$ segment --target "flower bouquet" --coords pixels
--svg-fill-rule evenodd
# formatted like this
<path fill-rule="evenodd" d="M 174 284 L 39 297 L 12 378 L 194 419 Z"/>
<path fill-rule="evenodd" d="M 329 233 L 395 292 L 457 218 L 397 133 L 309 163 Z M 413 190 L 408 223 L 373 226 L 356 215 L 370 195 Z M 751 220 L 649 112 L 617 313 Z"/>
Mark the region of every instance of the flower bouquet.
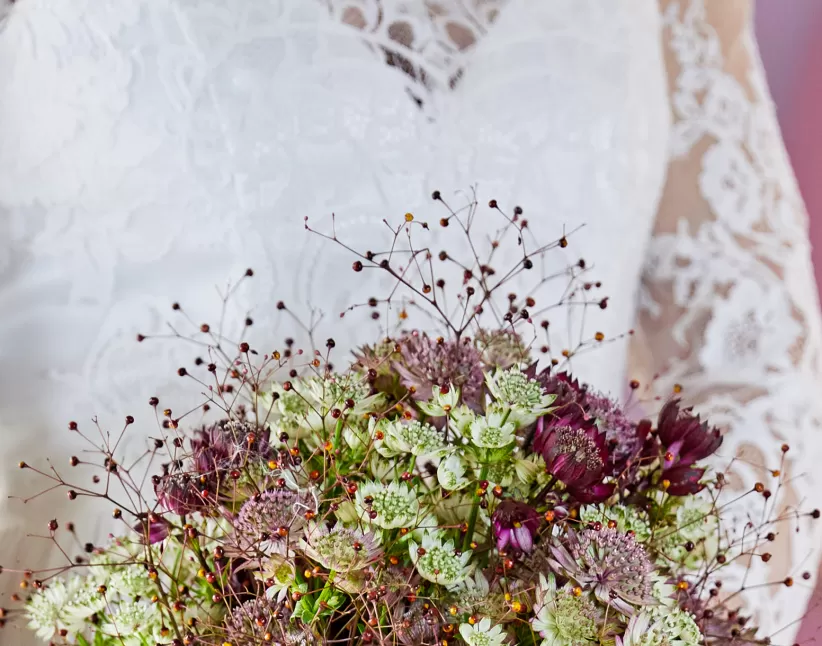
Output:
<path fill-rule="evenodd" d="M 543 325 L 533 296 L 504 295 L 502 307 L 494 299 L 520 273 L 534 271 L 542 255 L 567 245 L 567 238 L 528 251 L 521 209 L 505 219 L 488 257 L 511 236 L 519 257 L 504 271 L 480 259 L 470 236 L 476 201 L 464 211 L 449 211 L 439 224 L 459 230 L 469 241 L 469 261 L 455 261 L 449 249 L 438 258 L 457 272 L 456 307 L 446 308 L 445 281 L 434 273 L 434 253 L 412 246 L 410 232 L 428 228 L 409 214 L 393 232 L 394 243 L 387 253 L 355 252 L 354 271 L 385 271 L 395 282 L 390 297 L 366 302 L 375 315 L 382 304 L 403 323 L 412 308 L 432 311 L 434 323 L 426 329 L 398 329 L 359 349 L 350 366 L 337 372 L 330 363 L 335 342 L 329 339 L 324 350 L 299 351 L 291 340 L 281 350 L 260 354 L 247 342 L 230 342 L 204 325 L 197 331 L 210 334 L 209 360 L 178 372 L 207 388 L 204 418 L 178 417 L 151 398 L 162 424 L 150 457 L 166 457 L 149 468 L 150 491 L 117 459 L 115 442 L 97 447 L 106 477 L 120 480 L 128 494 L 119 501 L 44 470 L 42 476 L 66 488 L 69 499 L 90 494 L 117 505 L 112 514 L 123 526 L 106 544 L 94 545 L 56 570 L 23 572 L 20 613 L 43 641 L 84 646 L 370 644 L 501 646 L 505 644 L 638 646 L 760 643 L 730 594 L 721 593 L 715 574 L 749 553 L 727 537 L 718 501 L 724 478 L 700 465 L 722 444 L 721 433 L 672 398 L 650 419 L 632 419 L 617 402 L 574 379 L 562 365 L 575 349 L 539 365 L 536 336 Z M 581 261 L 566 274 L 577 283 L 585 268 Z M 48 535 L 56 543 L 62 525 L 53 520 Z M 592 288 L 585 282 L 565 293 L 586 294 Z M 608 340 L 598 334 L 581 345 L 593 346 Z M 397 241 L 408 234 L 409 245 L 402 256 Z"/>

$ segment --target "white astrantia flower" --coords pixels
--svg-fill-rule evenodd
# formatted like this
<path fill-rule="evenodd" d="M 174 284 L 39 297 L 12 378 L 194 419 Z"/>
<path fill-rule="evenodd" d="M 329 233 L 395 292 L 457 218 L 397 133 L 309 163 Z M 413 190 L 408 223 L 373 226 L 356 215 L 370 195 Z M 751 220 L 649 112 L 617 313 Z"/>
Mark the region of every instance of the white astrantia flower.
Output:
<path fill-rule="evenodd" d="M 91 576 L 85 577 L 75 577 L 68 587 L 73 590 L 70 600 L 63 608 L 62 615 L 66 625 L 70 633 L 80 631 L 87 620 L 94 615 L 102 611 L 106 606 L 106 597 L 99 592 L 97 581 Z"/>
<path fill-rule="evenodd" d="M 146 642 L 146 635 L 151 639 L 156 635 L 155 644 L 159 639 L 159 633 L 162 626 L 162 617 L 158 605 L 145 601 L 138 601 L 122 600 L 114 608 L 112 614 L 107 616 L 101 627 L 101 631 L 105 634 L 117 638 L 117 643 L 126 646 L 143 646 Z"/>
<path fill-rule="evenodd" d="M 540 574 L 536 591 L 535 616 L 531 621 L 533 629 L 543 638 L 540 646 L 578 646 L 597 643 L 603 616 L 601 610 L 589 595 L 576 595 L 566 588 L 558 589 L 553 574 L 546 575 Z"/>
<path fill-rule="evenodd" d="M 275 553 L 268 556 L 262 563 L 261 569 L 252 573 L 255 579 L 267 584 L 265 595 L 269 600 L 276 600 L 282 603 L 286 598 L 291 587 L 294 583 L 296 571 L 294 564 L 293 552 L 286 556 Z"/>
<path fill-rule="evenodd" d="M 431 399 L 427 402 L 418 402 L 418 405 L 423 412 L 432 417 L 438 417 L 447 416 L 459 406 L 460 390 L 457 388 L 449 386 L 444 394 L 441 389 L 435 388 Z"/>
<path fill-rule="evenodd" d="M 424 579 L 440 585 L 449 586 L 462 582 L 470 575 L 471 569 L 468 563 L 472 554 L 470 550 L 457 554 L 453 540 L 444 541 L 438 531 L 424 533 L 421 544 L 409 539 L 409 554 L 418 572 Z"/>
<path fill-rule="evenodd" d="M 449 432 L 453 435 L 466 441 L 470 436 L 470 427 L 477 415 L 471 409 L 464 405 L 461 405 L 452 411 L 447 421 L 447 425 Z"/>
<path fill-rule="evenodd" d="M 516 474 L 514 463 L 508 459 L 489 464 L 485 480 L 486 479 L 492 488 L 498 485 L 507 488 L 513 484 Z M 480 474 L 479 468 L 477 468 L 477 478 Z"/>
<path fill-rule="evenodd" d="M 511 409 L 511 420 L 523 427 L 532 423 L 541 415 L 547 412 L 551 404 L 555 400 L 555 396 L 547 394 L 544 388 L 534 379 L 530 378 L 518 368 L 514 367 L 504 371 L 498 370 L 492 374 L 486 375 L 486 382 L 489 391 L 498 404 Z"/>
<path fill-rule="evenodd" d="M 507 635 L 503 630 L 501 626 L 496 625 L 492 628 L 491 620 L 485 616 L 480 622 L 473 625 L 466 623 L 460 625 L 459 630 L 460 634 L 465 642 L 469 646 L 502 646 L 505 642 Z"/>
<path fill-rule="evenodd" d="M 442 434 L 432 425 L 415 420 L 403 421 L 384 421 L 374 427 L 383 433 L 382 440 L 375 439 L 374 445 L 377 451 L 384 457 L 392 457 L 409 454 L 416 456 L 437 457 L 443 454 L 447 450 Z"/>
<path fill-rule="evenodd" d="M 510 419 L 507 411 L 501 410 L 497 407 L 491 407 L 485 417 L 476 417 L 470 426 L 470 438 L 473 445 L 480 448 L 499 449 L 514 444 L 516 427 Z"/>
<path fill-rule="evenodd" d="M 692 615 L 676 607 L 671 608 L 661 607 L 646 610 L 632 617 L 629 622 L 622 637 L 617 639 L 617 646 L 698 646 L 703 643 L 703 637 Z"/>
<path fill-rule="evenodd" d="M 45 641 L 51 640 L 59 630 L 68 628 L 64 611 L 80 587 L 80 581 L 73 579 L 68 582 L 57 580 L 35 593 L 28 602 L 26 606 L 26 614 L 29 620 L 28 627 L 41 639 Z"/>
<path fill-rule="evenodd" d="M 358 529 L 348 528 L 338 525 L 330 529 L 324 524 L 312 524 L 306 531 L 300 541 L 300 545 L 306 557 L 318 563 L 327 569 L 345 573 L 366 568 L 382 557 L 379 536 L 371 532 L 363 532 Z"/>
<path fill-rule="evenodd" d="M 364 520 L 385 529 L 389 529 L 405 527 L 414 527 L 420 516 L 420 506 L 417 492 L 405 483 L 392 482 L 385 484 L 371 481 L 365 483 L 358 488 L 356 495 L 357 508 Z M 369 512 L 375 512 L 373 518 Z"/>
<path fill-rule="evenodd" d="M 522 484 L 527 485 L 533 484 L 540 473 L 545 472 L 545 462 L 541 455 L 535 454 L 524 458 L 516 458 L 514 461 L 514 467 L 515 473 L 518 479 Z"/>
<path fill-rule="evenodd" d="M 618 530 L 624 533 L 633 530 L 636 541 L 642 543 L 647 541 L 652 535 L 649 517 L 641 508 L 635 506 L 619 505 L 610 506 L 602 505 L 586 505 L 580 511 L 580 519 L 587 522 L 600 522 L 604 524 L 614 521 Z"/>
<path fill-rule="evenodd" d="M 469 484 L 469 480 L 464 477 L 466 470 L 464 462 L 457 453 L 452 453 L 445 459 L 441 461 L 437 469 L 437 478 L 438 482 L 442 488 L 448 491 L 453 491 L 461 489 Z"/>
<path fill-rule="evenodd" d="M 710 561 L 716 555 L 718 548 L 718 513 L 714 505 L 710 500 L 698 495 L 677 498 L 677 504 L 667 519 L 668 527 L 657 528 L 653 538 L 654 548 L 659 552 L 666 563 L 679 563 L 686 568 L 695 571 L 701 569 L 706 561 Z M 685 544 L 693 543 L 692 549 L 686 549 Z"/>
<path fill-rule="evenodd" d="M 106 586 L 113 592 L 121 595 L 126 598 L 130 598 L 144 596 L 150 596 L 156 592 L 156 586 L 153 581 L 149 578 L 148 572 L 145 567 L 136 563 L 119 565 L 107 571 Z"/>
<path fill-rule="evenodd" d="M 292 380 L 288 390 L 278 383 L 273 386 L 272 393 L 276 393 L 277 399 L 266 393 L 260 394 L 260 406 L 265 411 L 274 410 L 276 424 L 294 438 L 309 436 L 311 431 L 333 428 L 337 422 L 330 414 L 331 409 L 337 408 L 347 413 L 350 420 L 361 418 L 367 413 L 374 412 L 379 406 L 382 400 L 382 395 L 370 395 L 370 386 L 366 380 L 349 375 L 333 375 L 325 377 L 314 376 Z M 346 403 L 349 399 L 354 402 L 354 408 L 347 408 Z"/>
<path fill-rule="evenodd" d="M 458 607 L 465 610 L 471 609 L 485 601 L 489 595 L 490 591 L 489 583 L 481 569 L 476 569 L 472 577 L 471 575 L 463 581 L 451 587 L 449 591 L 454 595 Z"/>

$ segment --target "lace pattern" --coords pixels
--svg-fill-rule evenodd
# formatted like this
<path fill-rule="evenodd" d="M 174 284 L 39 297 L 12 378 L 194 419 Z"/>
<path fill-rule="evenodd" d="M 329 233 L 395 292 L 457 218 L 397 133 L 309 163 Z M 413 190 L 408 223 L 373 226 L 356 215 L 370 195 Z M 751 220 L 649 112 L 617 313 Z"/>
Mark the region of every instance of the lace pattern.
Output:
<path fill-rule="evenodd" d="M 765 635 L 779 631 L 777 639 L 791 641 L 811 590 L 798 592 L 777 583 L 807 570 L 815 575 L 819 556 L 818 524 L 796 510 L 809 511 L 818 505 L 818 466 L 822 453 L 820 390 L 820 317 L 810 257 L 806 215 L 782 142 L 752 32 L 750 1 L 691 0 L 684 2 L 664 2 L 665 39 L 673 117 L 670 168 L 645 271 L 640 320 L 645 342 L 650 342 L 658 396 L 665 398 L 675 388 L 715 422 L 730 429 L 717 468 L 736 458 L 730 470 L 733 496 L 757 480 L 778 494 L 769 501 L 754 493 L 735 506 L 741 535 L 748 520 L 759 526 L 764 513 L 782 519 L 765 530 L 778 533 L 777 543 L 753 550 L 776 555 L 768 566 L 754 556 L 746 580 L 741 562 L 719 573 L 726 584 L 776 582 L 770 586 L 749 589 L 746 595 L 750 607 L 770 610 L 757 616 Z M 791 447 L 780 466 L 781 445 Z M 744 547 L 755 549 L 753 536 Z"/>
<path fill-rule="evenodd" d="M 454 87 L 462 73 L 462 54 L 473 46 L 485 35 L 507 0 L 362 0 L 325 0 L 335 20 L 360 29 L 367 43 L 384 55 L 386 63 L 399 68 L 422 87 L 430 89 L 435 83 L 441 87 Z"/>

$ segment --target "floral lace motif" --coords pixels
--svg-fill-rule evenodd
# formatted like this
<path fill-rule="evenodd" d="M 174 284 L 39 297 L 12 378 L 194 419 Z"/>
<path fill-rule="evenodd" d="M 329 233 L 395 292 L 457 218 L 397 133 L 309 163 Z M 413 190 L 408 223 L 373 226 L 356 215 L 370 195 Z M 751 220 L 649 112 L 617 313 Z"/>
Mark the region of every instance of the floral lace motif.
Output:
<path fill-rule="evenodd" d="M 462 55 L 483 37 L 507 0 L 324 0 L 338 22 L 360 28 L 366 41 L 384 56 L 386 63 L 399 68 L 423 87 L 429 88 L 437 80 L 442 87 L 454 87 L 462 73 Z"/>
<path fill-rule="evenodd" d="M 686 397 L 715 422 L 732 429 L 722 449 L 725 467 L 732 456 L 738 458 L 731 470 L 736 486 L 761 481 L 776 494 L 767 503 L 758 495 L 749 495 L 737 508 L 740 534 L 746 521 L 760 525 L 766 503 L 769 514 L 785 519 L 765 530 L 779 533 L 776 544 L 760 549 L 776 555 L 767 567 L 756 557 L 745 584 L 775 581 L 807 571 L 815 575 L 819 554 L 819 534 L 808 516 L 796 517 L 797 508 L 807 513 L 820 503 L 811 496 L 818 491 L 822 409 L 820 395 L 820 314 L 811 265 L 806 216 L 781 138 L 752 33 L 750 3 L 692 0 L 685 2 L 664 2 L 665 39 L 673 117 L 669 174 L 646 266 L 640 316 L 642 331 L 654 354 L 657 394 L 666 398 L 677 383 Z M 802 616 L 807 597 L 780 584 L 747 591 L 750 607 L 770 610 L 756 616 L 766 635 L 784 628 Z M 725 585 L 743 581 L 745 567 L 738 565 L 720 572 Z M 779 633 L 779 640 L 790 642 L 795 626 Z M 791 446 L 780 467 L 781 444 Z M 745 548 L 755 547 L 751 538 Z"/>

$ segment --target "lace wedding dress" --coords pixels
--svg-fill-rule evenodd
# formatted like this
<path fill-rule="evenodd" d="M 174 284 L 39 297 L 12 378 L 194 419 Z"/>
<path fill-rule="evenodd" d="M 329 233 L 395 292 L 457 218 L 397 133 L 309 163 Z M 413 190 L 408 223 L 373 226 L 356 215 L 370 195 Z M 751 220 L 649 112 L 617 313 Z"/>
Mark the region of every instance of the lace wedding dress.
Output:
<path fill-rule="evenodd" d="M 435 189 L 457 207 L 478 187 L 478 227 L 491 234 L 500 224 L 483 205 L 492 197 L 509 212 L 519 203 L 537 240 L 548 241 L 585 223 L 555 260 L 563 267 L 585 257 L 609 306 L 587 312 L 584 329 L 616 336 L 637 325 L 633 344 L 614 342 L 571 360 L 576 374 L 619 396 L 630 379 L 639 378 L 651 404 L 675 391 L 733 431 L 723 447 L 723 462 L 738 457 L 729 486 L 778 485 L 775 556 L 767 566 L 754 557 L 746 583 L 757 618 L 776 642 L 790 644 L 812 587 L 799 574 L 816 571 L 819 539 L 803 510 L 813 508 L 822 444 L 818 390 L 820 327 L 803 207 L 782 145 L 751 31 L 751 0 L 252 0 L 17 0 L 0 0 L 5 17 L 0 35 L 0 423 L 3 443 L 0 563 L 8 569 L 43 564 L 50 543 L 24 534 L 45 534 L 47 519 L 74 520 L 82 538 L 100 530 L 101 516 L 45 496 L 27 504 L 7 496 L 30 496 L 41 484 L 13 466 L 21 458 L 44 467 L 46 454 L 60 473 L 72 477 L 66 458 L 83 447 L 68 420 L 93 433 L 93 415 L 107 433 L 119 434 L 125 414 L 136 417 L 123 448 L 137 456 L 157 427 L 148 397 L 181 411 L 196 402 L 175 369 L 191 364 L 199 349 L 178 341 L 136 344 L 135 335 L 167 332 L 166 321 L 185 323 L 170 307 L 175 300 L 195 325 L 220 315 L 221 289 L 251 266 L 256 275 L 234 292 L 227 316 L 253 316 L 252 339 L 265 348 L 301 331 L 273 305 L 282 300 L 305 321 L 322 310 L 318 334 L 333 326 L 339 352 L 379 332 L 336 319 L 345 306 L 379 292 L 377 280 L 350 273 L 351 259 L 340 249 L 304 232 L 304 217 L 321 230 L 335 212 L 337 234 L 362 249 L 385 247 L 383 217 L 395 222 L 408 210 L 434 223 L 443 215 L 429 197 Z M 551 326 L 551 348 L 571 347 L 579 330 L 558 318 Z M 740 509 L 740 524 L 762 515 L 763 498 L 750 495 Z M 2 643 L 26 644 L 27 635 L 0 633 Z M 796 586 L 753 586 L 795 576 Z M 16 587 L 16 575 L 0 577 L 6 595 Z"/>

